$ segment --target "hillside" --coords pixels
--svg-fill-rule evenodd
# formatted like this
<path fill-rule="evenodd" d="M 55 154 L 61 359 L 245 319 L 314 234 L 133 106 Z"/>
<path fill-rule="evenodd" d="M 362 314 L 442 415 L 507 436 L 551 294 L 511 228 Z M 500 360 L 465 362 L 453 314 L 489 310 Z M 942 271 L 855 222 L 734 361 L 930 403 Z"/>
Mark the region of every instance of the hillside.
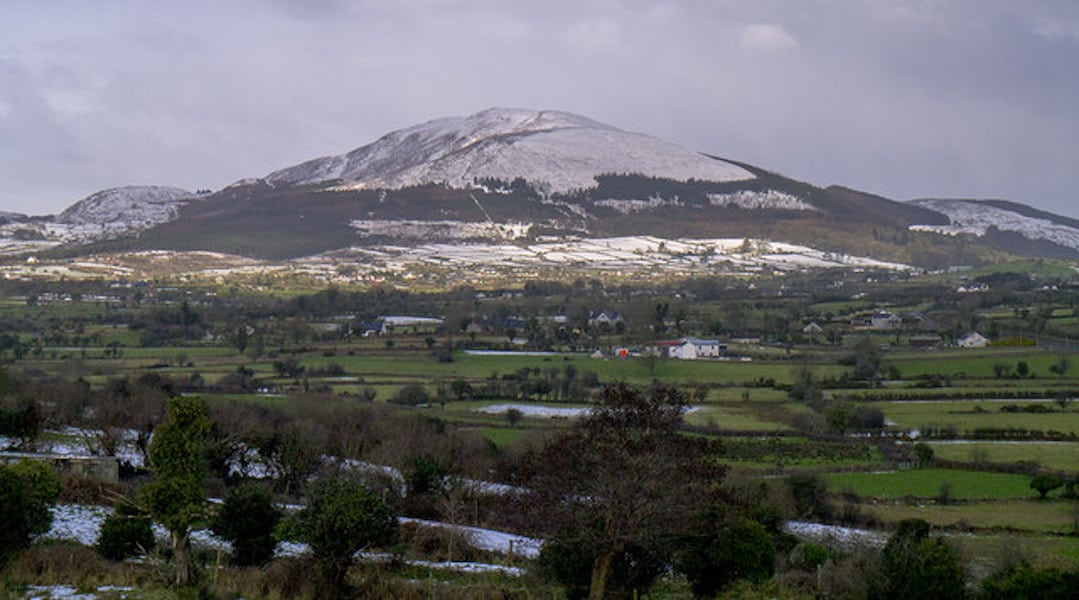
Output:
<path fill-rule="evenodd" d="M 1079 229 L 1073 220 L 1003 201 L 923 200 L 905 203 L 840 186 L 818 187 L 746 163 L 697 153 L 647 135 L 627 132 L 578 115 L 554 111 L 490 109 L 469 116 L 439 119 L 393 132 L 347 153 L 315 159 L 274 171 L 265 177 L 242 180 L 214 193 L 195 194 L 176 188 L 137 186 L 105 190 L 81 200 L 55 218 L 0 217 L 0 253 L 15 254 L 52 248 L 52 257 L 147 251 L 201 251 L 273 261 L 294 261 L 340 251 L 366 250 L 398 257 L 402 248 L 421 248 L 439 244 L 523 248 L 551 242 L 619 238 L 657 239 L 708 247 L 716 240 L 748 239 L 800 246 L 816 252 L 924 267 L 993 262 L 1011 255 L 1065 258 L 1079 257 Z"/>

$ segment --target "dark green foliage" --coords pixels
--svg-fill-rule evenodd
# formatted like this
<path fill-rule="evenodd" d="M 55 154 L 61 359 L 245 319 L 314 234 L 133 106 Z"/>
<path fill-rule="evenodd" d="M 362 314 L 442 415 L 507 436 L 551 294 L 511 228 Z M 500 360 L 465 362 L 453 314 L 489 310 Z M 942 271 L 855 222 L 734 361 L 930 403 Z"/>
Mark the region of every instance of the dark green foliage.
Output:
<path fill-rule="evenodd" d="M 150 518 L 129 502 L 121 500 L 115 504 L 113 513 L 106 517 L 101 527 L 95 547 L 99 555 L 107 560 L 120 561 L 132 556 L 144 554 L 153 548 L 155 542 Z"/>
<path fill-rule="evenodd" d="M 923 442 L 920 442 L 913 445 L 913 450 L 917 458 L 918 466 L 921 467 L 926 467 L 932 464 L 934 456 L 933 448 L 929 445 Z"/>
<path fill-rule="evenodd" d="M 152 515 L 170 531 L 186 531 L 203 516 L 205 497 L 203 486 L 206 470 L 204 454 L 204 441 L 211 428 L 205 403 L 201 398 L 188 397 L 176 397 L 168 401 L 168 420 L 155 431 L 149 451 L 149 459 L 156 480 L 144 488 L 144 497 Z"/>
<path fill-rule="evenodd" d="M 599 554 L 580 545 L 567 544 L 558 541 L 543 545 L 538 562 L 539 570 L 542 576 L 562 586 L 568 600 L 586 598 L 589 594 L 594 562 Z M 666 569 L 666 562 L 659 557 L 638 546 L 628 546 L 615 560 L 611 567 L 610 580 L 607 590 L 611 597 L 631 597 L 647 592 L 655 581 Z"/>
<path fill-rule="evenodd" d="M 1079 598 L 1079 573 L 1065 571 L 1055 568 L 1037 568 L 1025 563 L 1020 564 L 994 573 L 982 581 L 981 598 L 985 600 L 1066 600 Z"/>
<path fill-rule="evenodd" d="M 416 384 L 407 384 L 398 390 L 398 391 L 389 401 L 393 403 L 412 406 L 430 403 L 430 395 L 422 385 Z"/>
<path fill-rule="evenodd" d="M 413 495 L 424 495 L 441 489 L 442 480 L 448 473 L 447 469 L 438 461 L 427 454 L 414 458 L 407 473 L 408 494 Z"/>
<path fill-rule="evenodd" d="M 1065 482 L 1060 476 L 1054 474 L 1044 473 L 1035 474 L 1030 483 L 1030 487 L 1038 492 L 1041 499 L 1045 499 L 1048 493 L 1063 486 Z"/>
<path fill-rule="evenodd" d="M 776 549 L 771 536 L 762 524 L 749 520 L 739 520 L 733 523 L 722 526 L 707 537 L 690 544 L 679 562 L 679 568 L 690 582 L 694 593 L 699 596 L 710 596 L 725 588 L 736 581 L 745 579 L 754 582 L 762 582 L 774 573 Z"/>
<path fill-rule="evenodd" d="M 285 537 L 305 542 L 309 544 L 327 582 L 334 590 L 345 591 L 345 575 L 355 553 L 361 550 L 390 544 L 396 536 L 398 522 L 395 514 L 374 492 L 358 481 L 342 479 L 320 481 L 310 493 L 307 507 L 285 520 L 283 531 Z"/>
<path fill-rule="evenodd" d="M 194 573 L 190 550 L 190 533 L 193 526 L 203 519 L 205 511 L 205 493 L 203 487 L 206 471 L 204 445 L 211 428 L 205 403 L 201 398 L 180 396 L 168 400 L 168 420 L 155 431 L 149 450 L 149 457 L 155 480 L 143 488 L 143 501 L 154 518 L 170 531 L 176 564 L 176 583 L 184 587 L 189 584 Z"/>
<path fill-rule="evenodd" d="M 55 501 L 61 490 L 61 484 L 50 466 L 40 462 L 22 461 L 13 465 L 0 465 L 0 562 L 4 561 L 12 552 L 28 547 L 34 535 L 47 532 L 52 522 L 50 507 Z"/>
<path fill-rule="evenodd" d="M 211 521 L 210 526 L 215 534 L 231 543 L 233 548 L 232 557 L 234 563 L 241 566 L 253 566 L 265 564 L 273 557 L 276 542 L 274 531 L 282 516 L 282 512 L 274 506 L 270 494 L 261 488 L 253 485 L 244 485 L 233 489 L 225 499 L 220 510 Z"/>
<path fill-rule="evenodd" d="M 556 582 L 564 588 L 568 600 L 574 600 L 587 597 L 591 580 L 592 566 L 595 557 L 593 552 L 589 552 L 583 545 L 566 543 L 557 540 L 543 544 L 538 561 L 538 567 L 542 576 L 548 580 Z"/>
<path fill-rule="evenodd" d="M 896 533 L 890 538 L 882 553 L 881 560 L 885 589 L 877 590 L 878 597 L 900 600 L 929 598 L 942 599 L 963 598 L 966 594 L 964 575 L 957 552 L 941 538 L 929 538 L 929 524 L 917 518 L 900 522 Z"/>
<path fill-rule="evenodd" d="M 786 481 L 794 501 L 797 518 L 818 517 L 824 519 L 829 519 L 834 511 L 828 497 L 827 484 L 817 475 L 810 472 L 793 473 Z"/>
<path fill-rule="evenodd" d="M 43 419 L 37 402 L 31 393 L 27 392 L 25 383 L 18 380 L 11 376 L 4 370 L 0 368 L 0 435 L 19 439 L 24 442 L 32 440 L 38 435 L 42 426 Z"/>
<path fill-rule="evenodd" d="M 791 551 L 790 558 L 792 565 L 798 568 L 808 571 L 813 571 L 825 563 L 829 557 L 829 553 L 826 548 L 818 544 L 811 542 L 801 542 Z"/>

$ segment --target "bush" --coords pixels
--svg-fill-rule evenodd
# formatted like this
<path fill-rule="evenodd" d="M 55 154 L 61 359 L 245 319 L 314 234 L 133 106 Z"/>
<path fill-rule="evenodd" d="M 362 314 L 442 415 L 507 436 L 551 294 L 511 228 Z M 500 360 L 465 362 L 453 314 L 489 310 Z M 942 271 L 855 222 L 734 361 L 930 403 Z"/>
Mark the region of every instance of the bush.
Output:
<path fill-rule="evenodd" d="M 13 465 L 0 465 L 0 531 L 0 562 L 15 551 L 28 547 L 33 535 L 47 532 L 51 526 L 52 518 L 50 507 L 56 500 L 61 490 L 61 483 L 49 465 L 39 462 L 25 460 Z"/>
<path fill-rule="evenodd" d="M 1021 564 L 993 573 L 982 582 L 982 599 L 987 600 L 1066 600 L 1076 597 L 1076 590 L 1079 590 L 1079 573 L 1062 571 L 1056 568 L 1037 569 L 1025 563 Z"/>
<path fill-rule="evenodd" d="M 241 566 L 253 566 L 265 564 L 272 559 L 276 542 L 273 533 L 282 515 L 274 505 L 268 492 L 253 485 L 246 485 L 233 489 L 226 498 L 220 510 L 211 521 L 210 526 L 214 533 L 232 544 L 233 549 L 232 556 L 234 563 Z"/>
<path fill-rule="evenodd" d="M 113 561 L 120 561 L 132 556 L 144 554 L 153 548 L 155 542 L 150 518 L 142 513 L 129 502 L 122 500 L 116 503 L 113 513 L 106 517 L 100 529 L 95 549 L 102 558 Z"/>
<path fill-rule="evenodd" d="M 934 451 L 931 446 L 923 442 L 920 442 L 913 445 L 913 450 L 917 458 L 918 466 L 921 467 L 927 467 L 932 464 L 934 457 Z"/>
<path fill-rule="evenodd" d="M 792 551 L 790 555 L 790 563 L 797 568 L 808 571 L 815 570 L 826 562 L 829 557 L 829 553 L 827 549 L 820 545 L 812 542 L 800 542 Z"/>
<path fill-rule="evenodd" d="M 392 403 L 410 406 L 416 406 L 430 403 L 430 395 L 422 385 L 416 384 L 407 384 L 398 390 L 398 391 L 389 401 Z"/>
<path fill-rule="evenodd" d="M 931 598 L 940 599 L 963 598 L 965 594 L 965 581 L 957 552 L 941 538 L 932 539 L 928 536 L 929 524 L 917 518 L 901 521 L 895 534 L 890 538 L 881 555 L 885 589 L 876 591 L 875 596 L 897 599 L 912 599 Z"/>
<path fill-rule="evenodd" d="M 342 596 L 349 596 L 345 576 L 355 553 L 361 550 L 390 544 L 396 536 L 398 523 L 396 515 L 377 495 L 360 482 L 346 479 L 322 480 L 312 490 L 307 507 L 294 514 L 284 522 L 282 532 L 287 539 L 295 539 L 309 544 L 320 566 L 325 583 Z"/>
<path fill-rule="evenodd" d="M 552 541 L 542 547 L 538 562 L 539 570 L 542 576 L 563 586 L 566 597 L 570 600 L 587 598 L 589 594 L 593 564 L 598 554 L 583 545 Z M 615 558 L 607 590 L 611 597 L 635 597 L 648 590 L 656 579 L 666 568 L 666 562 L 638 546 L 630 545 Z"/>
<path fill-rule="evenodd" d="M 1052 474 L 1041 473 L 1035 475 L 1030 482 L 1030 487 L 1038 492 L 1041 499 L 1045 499 L 1048 493 L 1064 485 L 1064 480 L 1059 476 Z"/>
<path fill-rule="evenodd" d="M 770 577 L 774 571 L 776 550 L 771 536 L 761 524 L 750 520 L 741 520 L 721 528 L 705 545 L 690 548 L 682 557 L 679 567 L 689 581 L 696 596 L 711 596 L 735 582 L 743 579 L 755 582 L 760 582 Z"/>
<path fill-rule="evenodd" d="M 786 480 L 788 488 L 794 500 L 796 516 L 798 518 L 818 517 L 824 519 L 831 518 L 833 510 L 829 500 L 826 483 L 816 474 L 810 472 L 794 473 Z"/>

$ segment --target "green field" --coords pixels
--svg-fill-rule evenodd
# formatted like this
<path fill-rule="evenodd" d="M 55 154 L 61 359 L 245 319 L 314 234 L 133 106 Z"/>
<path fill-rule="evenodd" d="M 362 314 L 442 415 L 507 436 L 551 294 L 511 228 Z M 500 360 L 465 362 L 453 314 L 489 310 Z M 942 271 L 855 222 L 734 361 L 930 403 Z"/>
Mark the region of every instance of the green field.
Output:
<path fill-rule="evenodd" d="M 904 431 L 928 427 L 951 427 L 961 432 L 969 432 L 979 428 L 1013 428 L 1079 434 L 1079 410 L 1070 403 L 1064 410 L 1054 403 L 1017 400 L 1008 402 L 965 401 L 874 402 L 868 405 L 881 409 L 887 420 L 894 422 L 893 429 Z M 1007 405 L 1026 406 L 1037 405 L 1054 412 L 1037 413 L 1019 412 L 1005 412 L 1000 409 Z"/>
<path fill-rule="evenodd" d="M 887 499 L 895 499 L 907 497 L 932 498 L 940 495 L 942 487 L 947 483 L 950 487 L 950 497 L 957 500 L 992 500 L 1015 499 L 1036 497 L 1037 493 L 1029 487 L 1030 477 L 1024 475 L 973 471 L 964 471 L 940 469 L 910 469 L 877 473 L 835 473 L 824 475 L 832 492 L 837 493 L 851 491 L 857 496 Z"/>
<path fill-rule="evenodd" d="M 994 502 L 979 502 L 956 504 L 906 504 L 900 503 L 885 505 L 862 504 L 862 507 L 884 523 L 894 524 L 904 519 L 922 519 L 935 526 L 959 529 L 972 529 L 1022 530 L 1037 533 L 1054 533 L 1069 534 L 1077 530 L 1077 508 L 1074 503 L 1055 501 L 1027 500 L 1009 500 Z"/>
<path fill-rule="evenodd" d="M 936 457 L 947 460 L 980 463 L 1002 463 L 1009 464 L 1020 462 L 1034 463 L 1049 469 L 1064 471 L 1079 472 L 1079 443 L 1067 442 L 1021 442 L 983 441 L 967 442 L 962 443 L 942 442 L 930 442 Z"/>

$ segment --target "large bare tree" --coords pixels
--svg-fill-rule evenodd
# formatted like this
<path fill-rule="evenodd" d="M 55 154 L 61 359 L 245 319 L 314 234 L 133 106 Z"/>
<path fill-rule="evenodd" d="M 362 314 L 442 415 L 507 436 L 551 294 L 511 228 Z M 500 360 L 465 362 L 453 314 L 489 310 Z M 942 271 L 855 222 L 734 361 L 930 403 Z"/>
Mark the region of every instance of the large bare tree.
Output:
<path fill-rule="evenodd" d="M 547 444 L 535 458 L 522 506 L 536 530 L 553 543 L 571 549 L 576 555 L 592 558 L 589 597 L 604 598 L 612 581 L 618 561 L 632 551 L 634 560 L 644 559 L 655 564 L 665 560 L 673 546 L 692 532 L 702 511 L 714 504 L 716 490 L 725 471 L 710 458 L 709 441 L 680 432 L 687 396 L 677 389 L 660 385 L 640 388 L 624 384 L 606 386 L 594 411 L 563 435 Z"/>

